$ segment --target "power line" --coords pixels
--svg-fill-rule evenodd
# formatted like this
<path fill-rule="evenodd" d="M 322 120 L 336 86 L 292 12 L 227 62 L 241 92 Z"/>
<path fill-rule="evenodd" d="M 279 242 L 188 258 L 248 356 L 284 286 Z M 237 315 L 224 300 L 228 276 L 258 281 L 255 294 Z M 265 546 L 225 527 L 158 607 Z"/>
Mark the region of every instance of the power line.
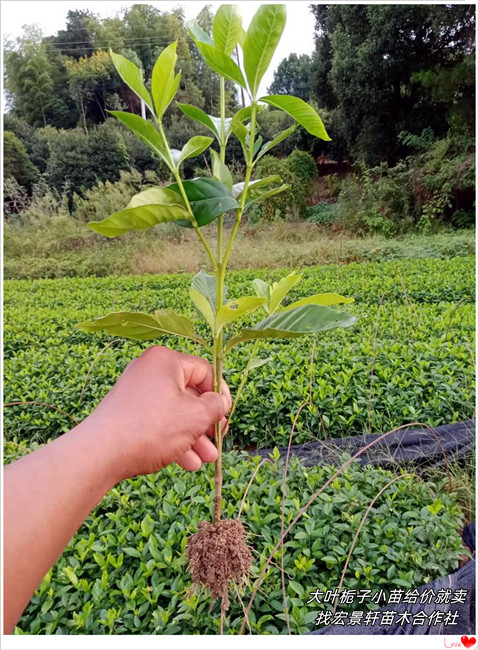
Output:
<path fill-rule="evenodd" d="M 109 44 L 113 40 L 129 42 L 138 41 L 146 41 L 150 40 L 163 39 L 159 36 L 153 36 L 141 38 L 131 37 L 133 38 L 125 38 L 118 36 L 102 41 L 95 41 L 94 43 L 98 45 L 101 44 Z M 82 44 L 91 45 L 90 41 L 63 41 L 58 42 L 51 42 L 51 44 L 56 45 L 65 45 Z M 166 42 L 171 43 L 171 40 L 167 41 L 163 41 Z"/>
<path fill-rule="evenodd" d="M 82 50 L 76 49 L 61 49 L 63 50 L 58 50 L 59 55 L 64 54 L 70 52 L 74 53 L 74 52 L 78 53 Z M 103 47 L 97 48 L 98 49 L 93 48 L 93 54 L 97 52 L 104 52 L 108 51 L 106 46 L 101 46 Z M 122 49 L 120 45 L 116 45 L 111 46 L 116 49 Z M 124 49 L 129 49 L 134 50 L 134 46 L 130 46 L 132 47 L 127 47 Z M 80 58 L 84 58 L 89 56 L 85 54 Z"/>

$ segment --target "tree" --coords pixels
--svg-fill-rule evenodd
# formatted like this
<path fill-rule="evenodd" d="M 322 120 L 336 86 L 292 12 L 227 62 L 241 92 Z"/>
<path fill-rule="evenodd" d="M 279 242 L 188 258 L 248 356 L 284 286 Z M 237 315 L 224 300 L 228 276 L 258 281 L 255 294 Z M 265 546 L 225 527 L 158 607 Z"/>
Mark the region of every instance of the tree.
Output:
<path fill-rule="evenodd" d="M 474 52 L 474 37 L 475 15 L 473 6 L 457 5 L 312 5 L 316 23 L 316 50 L 314 58 L 313 93 L 320 105 L 334 111 L 336 128 L 344 139 L 344 152 L 374 165 L 382 161 L 393 163 L 406 153 L 397 136 L 403 130 L 420 134 L 425 127 L 431 127 L 438 136 L 445 135 L 449 125 L 446 117 L 450 108 L 433 100 L 431 88 L 424 81 L 426 71 L 432 71 L 438 67 L 449 72 Z M 473 84 L 468 84 L 468 90 L 473 93 Z M 335 134 L 331 128 L 332 141 Z"/>
<path fill-rule="evenodd" d="M 292 53 L 287 58 L 282 60 L 274 74 L 273 82 L 268 90 L 268 94 L 284 94 L 293 95 L 299 97 L 305 101 L 309 100 L 310 92 L 311 58 L 305 54 L 299 55 Z"/>
<path fill-rule="evenodd" d="M 46 173 L 50 184 L 61 193 L 66 192 L 70 197 L 75 192 L 81 195 L 83 190 L 93 187 L 98 181 L 117 181 L 120 177 L 120 171 L 129 168 L 129 159 L 124 141 L 120 132 L 111 130 L 107 124 L 92 128 L 88 136 L 79 128 L 68 130 L 58 130 L 50 128 L 43 135 L 48 141 L 50 155 L 48 161 Z"/>
<path fill-rule="evenodd" d="M 47 125 L 46 115 L 51 102 L 53 87 L 52 68 L 47 56 L 46 48 L 42 42 L 42 32 L 35 27 L 25 27 L 23 36 L 16 39 L 16 44 L 7 44 L 5 55 L 5 85 L 10 103 L 14 111 L 22 115 L 33 126 Z"/>
<path fill-rule="evenodd" d="M 96 49 L 95 44 L 96 39 L 95 34 L 99 29 L 99 19 L 93 13 L 88 10 L 70 10 L 67 14 L 67 21 L 66 30 L 60 30 L 55 38 L 52 39 L 52 43 L 61 53 L 66 55 L 70 58 L 79 59 L 83 57 L 91 56 Z"/>
<path fill-rule="evenodd" d="M 23 144 L 12 132 L 4 131 L 4 148 L 3 152 L 4 170 L 4 178 L 13 178 L 21 186 L 30 191 L 38 175 L 36 168 L 33 165 Z"/>
<path fill-rule="evenodd" d="M 68 80 L 70 91 L 76 102 L 81 116 L 84 130 L 88 133 L 86 117 L 89 103 L 94 100 L 98 106 L 102 114 L 103 120 L 106 119 L 105 107 L 104 82 L 114 75 L 114 70 L 111 59 L 108 53 L 101 51 L 95 53 L 90 57 L 83 57 L 77 60 L 73 59 L 68 59 L 66 63 L 66 67 L 68 74 Z M 103 84 L 103 92 L 101 87 Z"/>

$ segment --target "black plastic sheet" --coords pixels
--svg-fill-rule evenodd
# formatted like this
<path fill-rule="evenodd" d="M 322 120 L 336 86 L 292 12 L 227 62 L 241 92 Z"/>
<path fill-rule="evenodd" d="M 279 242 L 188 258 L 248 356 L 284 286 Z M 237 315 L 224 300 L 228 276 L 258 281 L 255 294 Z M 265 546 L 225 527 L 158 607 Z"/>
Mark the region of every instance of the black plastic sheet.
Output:
<path fill-rule="evenodd" d="M 361 454 L 357 460 L 361 465 L 368 464 L 390 468 L 395 465 L 436 466 L 444 463 L 444 453 L 449 461 L 463 458 L 475 449 L 475 420 L 469 420 L 454 424 L 435 427 L 432 431 L 428 429 L 407 428 L 394 432 Z M 379 436 L 378 433 L 316 441 L 291 446 L 291 453 L 297 456 L 307 467 L 323 463 L 337 464 L 345 451 L 352 456 Z M 266 457 L 271 453 L 273 449 L 262 449 L 250 453 Z M 278 447 L 282 458 L 287 455 L 287 447 Z"/>

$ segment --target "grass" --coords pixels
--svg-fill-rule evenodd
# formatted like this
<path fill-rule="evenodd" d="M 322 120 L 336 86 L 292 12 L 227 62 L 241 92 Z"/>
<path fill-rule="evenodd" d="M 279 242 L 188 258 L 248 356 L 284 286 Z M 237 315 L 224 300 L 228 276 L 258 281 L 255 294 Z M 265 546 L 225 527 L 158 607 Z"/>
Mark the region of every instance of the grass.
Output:
<path fill-rule="evenodd" d="M 425 472 L 426 480 L 434 481 L 438 482 L 442 481 L 442 489 L 445 491 L 455 495 L 457 501 L 464 514 L 466 524 L 476 520 L 476 454 L 474 452 L 460 461 L 454 460 L 449 463 L 450 477 L 450 482 L 442 479 L 447 476 L 443 466 L 438 466 Z"/>
<path fill-rule="evenodd" d="M 47 278 L 154 274 L 184 272 L 195 272 L 202 267 L 207 267 L 208 260 L 193 232 L 173 225 L 154 228 L 144 233 L 133 233 L 111 240 L 101 237 L 87 228 L 85 224 L 69 217 L 51 217 L 28 225 L 6 224 L 4 231 L 4 278 L 9 279 Z M 392 240 L 377 236 L 360 238 L 345 234 L 333 234 L 326 227 L 315 224 L 283 222 L 252 227 L 244 226 L 239 232 L 231 262 L 231 269 L 270 268 L 286 268 L 368 261 L 382 261 L 403 258 L 445 258 L 475 254 L 475 231 L 444 232 L 434 235 L 409 235 Z M 207 238 L 213 226 L 204 229 Z"/>

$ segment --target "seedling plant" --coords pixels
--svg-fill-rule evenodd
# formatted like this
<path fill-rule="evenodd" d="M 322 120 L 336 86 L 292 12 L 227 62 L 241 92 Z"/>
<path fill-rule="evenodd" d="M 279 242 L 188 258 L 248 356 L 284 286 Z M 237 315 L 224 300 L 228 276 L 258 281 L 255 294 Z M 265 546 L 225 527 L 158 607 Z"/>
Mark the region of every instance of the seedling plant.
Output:
<path fill-rule="evenodd" d="M 226 282 L 227 269 L 237 232 L 244 216 L 254 203 L 290 189 L 277 175 L 261 178 L 254 178 L 254 167 L 262 157 L 294 132 L 299 125 L 318 138 L 330 140 L 322 121 L 315 109 L 299 98 L 287 95 L 260 95 L 259 88 L 281 38 L 286 22 L 286 5 L 261 5 L 252 19 L 246 32 L 243 28 L 238 8 L 234 5 L 223 5 L 216 11 L 211 37 L 194 20 L 188 23 L 189 32 L 207 65 L 220 76 L 220 116 L 212 116 L 195 106 L 183 103 L 176 104 L 185 115 L 208 129 L 213 137 L 193 136 L 179 152 L 169 146 L 162 120 L 180 85 L 181 73 L 175 70 L 177 58 L 175 41 L 162 51 L 152 71 L 151 92 L 146 86 L 139 68 L 121 55 L 111 52 L 114 65 L 121 78 L 149 109 L 149 120 L 129 112 L 111 111 L 113 115 L 143 141 L 169 169 L 174 181 L 166 187 L 152 187 L 136 194 L 125 208 L 98 222 L 90 222 L 88 227 L 109 238 L 135 230 L 141 231 L 168 221 L 195 231 L 210 262 L 210 274 L 202 269 L 193 277 L 189 294 L 198 316 L 208 324 L 209 336 L 198 335 L 193 319 L 168 309 L 147 313 L 121 311 L 81 323 L 78 327 L 89 332 L 103 331 L 111 335 L 143 340 L 173 335 L 192 340 L 212 356 L 215 392 L 221 393 L 223 366 L 233 348 L 245 342 L 254 342 L 246 373 L 254 359 L 261 340 L 294 338 L 352 325 L 356 319 L 343 311 L 336 311 L 330 306 L 353 301 L 338 294 L 326 293 L 310 295 L 284 307 L 283 300 L 302 278 L 301 273 L 292 273 L 272 285 L 258 278 L 252 282 L 253 295 L 229 297 Z M 214 513 L 212 522 L 199 522 L 199 531 L 188 539 L 187 551 L 193 582 L 208 587 L 213 598 L 222 597 L 222 610 L 227 608 L 230 581 L 240 585 L 249 575 L 252 559 L 243 527 L 239 520 L 222 520 L 222 462 L 223 432 L 219 423 L 215 428 L 215 443 L 219 452 L 215 467 Z M 294 119 L 294 124 L 267 142 L 262 141 L 256 115 L 268 106 L 285 112 Z M 245 173 L 243 181 L 235 184 L 226 162 L 226 147 L 230 137 L 237 137 L 244 155 Z M 185 180 L 181 174 L 182 163 L 209 150 L 211 176 Z M 226 117 L 226 80 L 239 86 L 249 99 L 249 105 Z M 234 327 L 240 319 L 261 310 L 266 316 L 239 331 Z M 226 212 L 236 215 L 230 233 L 223 228 Z M 210 225 L 215 222 L 216 237 L 212 237 Z"/>

